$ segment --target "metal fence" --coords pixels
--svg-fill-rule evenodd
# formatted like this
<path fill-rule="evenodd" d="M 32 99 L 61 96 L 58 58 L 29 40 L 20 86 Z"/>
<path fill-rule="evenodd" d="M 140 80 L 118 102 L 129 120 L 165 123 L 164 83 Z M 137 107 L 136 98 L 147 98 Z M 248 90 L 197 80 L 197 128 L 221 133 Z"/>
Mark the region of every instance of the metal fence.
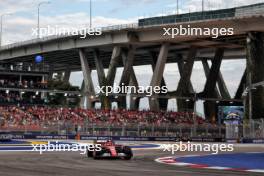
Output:
<path fill-rule="evenodd" d="M 8 126 L 0 128 L 0 130 L 4 130 L 20 132 L 27 133 L 38 132 L 42 134 L 55 134 L 59 135 L 74 134 L 78 133 L 82 135 L 105 136 L 122 136 L 145 137 L 182 137 L 186 138 L 201 137 L 217 137 L 225 138 L 225 126 L 221 126 L 209 124 L 197 125 L 199 124 L 170 124 L 172 123 L 164 124 L 124 124 L 120 125 L 116 124 L 97 124 L 91 123 L 87 121 L 81 124 L 74 124 L 69 121 L 55 121 L 53 122 L 43 123 L 39 126 L 25 125 L 18 127 Z"/>
<path fill-rule="evenodd" d="M 260 119 L 256 120 L 252 120 L 247 123 L 244 123 L 243 127 L 243 131 L 244 137 L 249 138 L 264 138 L 264 119 Z"/>
<path fill-rule="evenodd" d="M 51 122 L 43 123 L 39 126 L 30 126 L 25 124 L 19 127 L 8 126 L 4 127 L 0 127 L 0 130 L 13 131 L 25 133 L 29 133 L 36 132 L 43 134 L 55 134 L 60 135 L 73 134 L 77 134 L 77 132 L 82 135 L 101 136 L 120 136 L 143 137 L 169 137 L 196 138 L 194 137 L 203 138 L 225 138 L 232 139 L 249 138 L 264 139 L 264 119 L 258 119 L 260 120 L 245 121 L 244 124 L 237 125 L 237 124 L 216 125 L 210 124 L 174 124 L 170 123 L 166 124 L 121 124 L 123 125 L 115 124 L 97 124 L 91 123 L 87 121 L 81 124 L 74 124 L 70 121 L 55 121 Z"/>
<path fill-rule="evenodd" d="M 55 134 L 59 135 L 74 134 L 78 133 L 82 135 L 101 136 L 120 136 L 143 137 L 168 137 L 191 138 L 200 137 L 207 138 L 225 138 L 232 139 L 247 138 L 264 139 L 264 119 L 259 119 L 257 120 L 253 120 L 250 122 L 244 122 L 244 124 L 228 124 L 224 125 L 202 124 L 203 125 L 195 124 L 170 124 L 172 123 L 164 124 L 124 124 L 120 125 L 116 124 L 96 124 L 85 121 L 84 123 L 76 125 L 70 122 L 72 121 L 55 121 L 51 122 L 43 123 L 39 126 L 35 126 L 25 124 L 19 127 L 15 127 L 11 125 L 4 127 L 0 127 L 0 131 L 12 131 L 17 132 L 28 133 L 37 132 L 41 134 Z"/>
<path fill-rule="evenodd" d="M 245 138 L 256 138 L 256 139 L 260 138 L 264 139 L 264 119 L 255 119 L 250 121 L 248 120 L 244 120 L 243 124 L 226 124 L 226 135 L 225 133 L 226 138 L 232 138 L 237 139 L 242 137 Z"/>

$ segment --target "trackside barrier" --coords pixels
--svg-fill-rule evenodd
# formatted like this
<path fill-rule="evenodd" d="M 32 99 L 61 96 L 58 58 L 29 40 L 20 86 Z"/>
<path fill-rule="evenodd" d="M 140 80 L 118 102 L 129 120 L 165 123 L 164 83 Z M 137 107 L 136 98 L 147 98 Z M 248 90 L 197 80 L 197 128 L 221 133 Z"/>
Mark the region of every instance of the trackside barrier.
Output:
<path fill-rule="evenodd" d="M 31 134 L 13 134 L 13 139 L 22 139 L 43 140 L 75 140 L 77 136 L 79 140 L 105 140 L 126 141 L 181 141 L 202 142 L 218 142 L 239 143 L 264 143 L 264 138 L 251 138 L 253 139 L 247 138 L 243 138 L 239 140 L 237 139 L 214 138 L 190 138 L 168 137 L 141 137 L 121 136 L 97 136 L 81 135 L 75 136 L 77 135 L 72 134 L 68 135 L 51 135 Z"/>
<path fill-rule="evenodd" d="M 192 139 L 173 137 L 141 137 L 121 136 L 94 136 L 84 135 L 80 135 L 79 134 L 78 139 L 83 140 L 107 140 L 126 141 L 184 141 L 203 142 L 225 142 L 225 139 L 223 138 L 190 138 Z M 28 134 L 14 134 L 13 137 L 13 139 L 24 139 L 43 140 L 68 140 L 68 139 L 72 140 L 76 139 L 76 135 L 48 135 Z"/>
<path fill-rule="evenodd" d="M 226 139 L 225 141 L 228 143 L 251 143 L 260 144 L 264 143 L 264 138 L 243 138 L 239 139 Z"/>
<path fill-rule="evenodd" d="M 242 143 L 264 143 L 264 139 L 244 139 L 243 138 Z"/>

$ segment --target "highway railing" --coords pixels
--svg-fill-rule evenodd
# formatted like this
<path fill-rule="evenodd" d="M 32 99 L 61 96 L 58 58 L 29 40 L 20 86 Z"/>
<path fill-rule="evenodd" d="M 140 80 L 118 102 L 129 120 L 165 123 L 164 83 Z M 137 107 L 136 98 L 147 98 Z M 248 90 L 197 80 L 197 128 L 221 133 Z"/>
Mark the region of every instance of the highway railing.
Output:
<path fill-rule="evenodd" d="M 24 41 L 18 42 L 11 44 L 5 45 L 0 48 L 0 52 L 2 50 L 12 49 L 10 48 L 19 47 L 25 45 L 30 45 L 47 41 L 60 39 L 68 37 L 76 37 L 72 35 L 50 35 L 52 36 L 47 36 L 40 38 L 33 39 Z M 102 32 L 106 32 L 130 29 L 136 29 L 138 28 L 138 24 L 136 23 L 132 23 L 128 24 L 114 25 L 103 27 L 98 27 L 101 28 Z"/>

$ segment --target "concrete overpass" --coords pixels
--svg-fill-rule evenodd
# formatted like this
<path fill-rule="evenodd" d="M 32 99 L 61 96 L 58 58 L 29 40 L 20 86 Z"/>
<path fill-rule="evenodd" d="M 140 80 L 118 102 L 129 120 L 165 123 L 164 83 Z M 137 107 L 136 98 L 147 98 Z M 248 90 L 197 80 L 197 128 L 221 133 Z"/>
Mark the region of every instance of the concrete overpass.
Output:
<path fill-rule="evenodd" d="M 246 87 L 248 73 L 252 74 L 252 83 L 260 82 L 264 80 L 264 75 L 263 71 L 264 65 L 264 47 L 263 43 L 264 39 L 264 15 L 262 12 L 257 14 L 219 19 L 210 19 L 169 24 L 163 24 L 147 26 L 140 26 L 133 24 L 122 26 L 118 26 L 111 28 L 104 28 L 102 36 L 89 36 L 83 40 L 78 36 L 57 36 L 38 39 L 14 44 L 2 47 L 0 51 L 0 64 L 14 64 L 18 62 L 27 63 L 32 62 L 37 54 L 43 55 L 45 59 L 45 63 L 50 64 L 50 73 L 60 73 L 64 72 L 65 77 L 64 81 L 69 81 L 69 76 L 72 71 L 82 71 L 84 76 L 83 92 L 86 97 L 87 107 L 91 109 L 93 100 L 91 96 L 95 94 L 94 87 L 91 77 L 91 70 L 97 70 L 98 78 L 100 86 L 107 85 L 112 85 L 116 74 L 117 67 L 125 67 L 120 80 L 126 85 L 138 85 L 133 67 L 139 65 L 152 65 L 153 71 L 153 76 L 151 82 L 151 86 L 155 86 L 166 85 L 163 76 L 164 68 L 166 63 L 177 63 L 181 76 L 179 84 L 175 86 L 175 91 L 165 95 L 168 97 L 194 97 L 188 102 L 179 98 L 177 102 L 178 110 L 190 109 L 194 109 L 194 102 L 198 99 L 207 99 L 209 100 L 204 102 L 206 116 L 209 118 L 215 118 L 215 101 L 208 99 L 213 98 L 221 100 L 240 101 L 242 98 L 243 88 Z M 235 97 L 231 97 L 227 89 L 220 70 L 221 62 L 224 59 L 247 59 L 247 70 L 242 78 Z M 163 35 L 164 31 L 163 28 L 176 28 L 181 25 L 186 27 L 190 24 L 192 28 L 234 28 L 234 35 L 230 36 L 221 36 L 215 39 L 210 36 L 177 36 L 173 38 Z M 190 79 L 194 62 L 202 62 L 206 74 L 207 80 L 203 91 L 196 94 L 193 90 Z M 260 118 L 264 116 L 264 90 L 261 88 L 253 93 L 253 117 Z M 167 105 L 168 99 L 157 96 L 149 99 L 151 110 L 166 109 Z M 103 108 L 109 108 L 112 100 L 108 97 L 102 96 L 100 98 Z M 139 97 L 131 98 L 130 109 L 137 109 L 139 104 Z M 122 96 L 117 99 L 120 108 L 126 108 L 126 101 Z M 109 69 L 107 76 L 103 70 L 105 68 Z M 210 68 L 208 63 L 209 59 L 213 64 Z"/>

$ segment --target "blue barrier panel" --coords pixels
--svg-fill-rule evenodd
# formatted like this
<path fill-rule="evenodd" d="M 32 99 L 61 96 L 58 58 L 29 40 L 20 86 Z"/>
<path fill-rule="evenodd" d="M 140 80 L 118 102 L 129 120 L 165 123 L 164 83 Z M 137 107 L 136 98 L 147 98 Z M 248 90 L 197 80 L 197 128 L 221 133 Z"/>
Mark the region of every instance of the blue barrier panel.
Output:
<path fill-rule="evenodd" d="M 250 138 L 245 138 L 241 141 L 244 143 L 264 143 L 264 139 L 257 139 L 253 138 L 249 139 Z"/>
<path fill-rule="evenodd" d="M 141 137 L 121 136 L 98 136 L 84 135 L 80 135 L 80 140 L 107 140 L 128 141 L 183 141 L 188 142 L 186 141 L 197 142 L 222 142 L 237 143 L 238 141 L 237 139 L 233 139 L 215 138 L 209 138 L 203 137 L 205 138 L 199 138 L 195 137 L 190 139 L 189 138 L 169 137 Z M 36 133 L 24 134 L 14 133 L 16 134 L 12 134 L 14 140 L 15 139 L 27 139 L 48 140 L 64 140 L 71 139 L 71 140 L 75 139 L 76 135 L 72 134 L 66 135 L 61 135 L 51 134 L 45 135 L 40 133 Z M 240 140 L 241 143 L 264 143 L 264 139 L 251 139 L 245 138 Z"/>

